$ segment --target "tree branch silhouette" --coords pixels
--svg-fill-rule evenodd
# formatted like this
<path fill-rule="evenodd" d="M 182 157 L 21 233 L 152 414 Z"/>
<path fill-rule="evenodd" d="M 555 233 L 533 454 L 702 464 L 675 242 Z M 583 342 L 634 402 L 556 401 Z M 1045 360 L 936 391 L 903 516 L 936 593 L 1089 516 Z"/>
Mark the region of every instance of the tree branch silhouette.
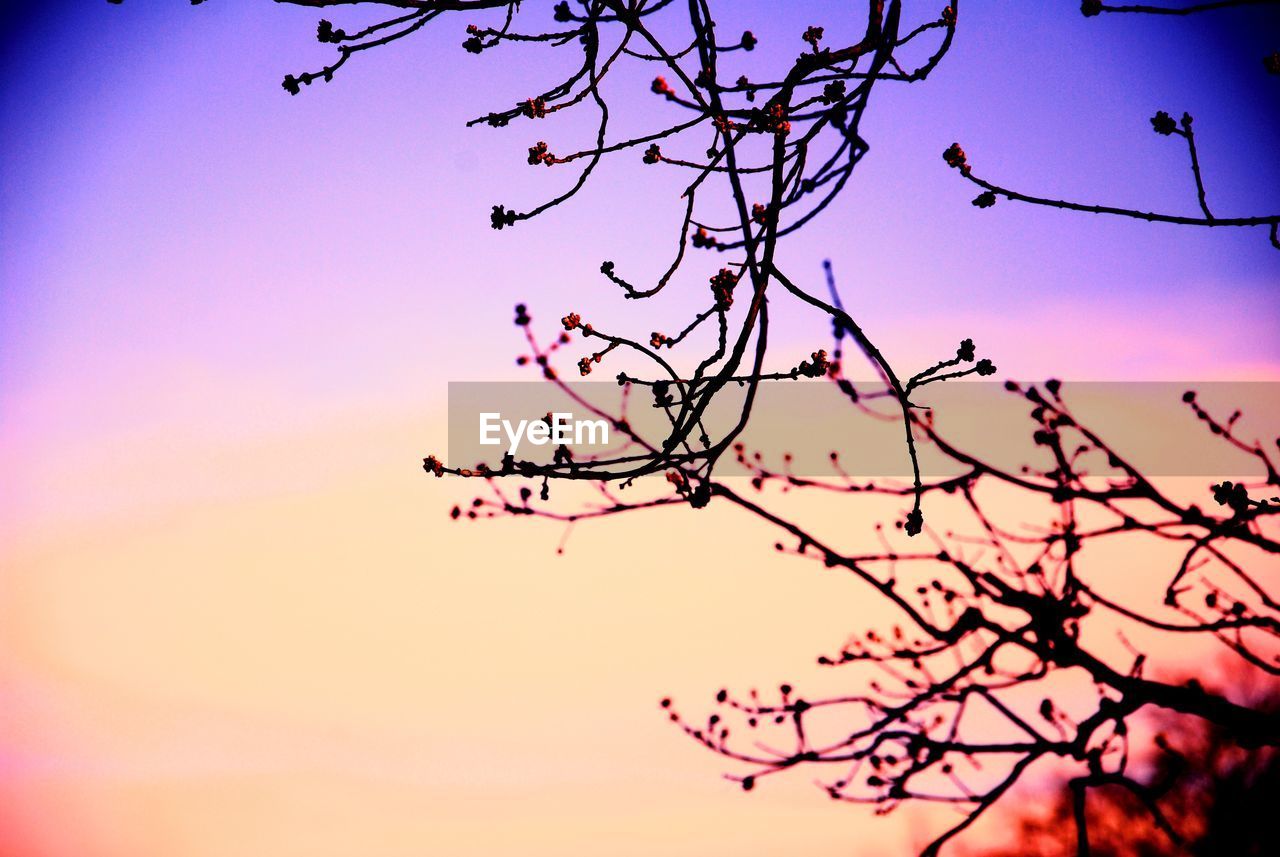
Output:
<path fill-rule="evenodd" d="M 673 337 L 655 331 L 647 340 L 578 321 L 565 328 L 605 344 L 578 361 L 580 375 L 590 375 L 615 350 L 646 358 L 662 381 L 676 386 L 679 404 L 671 411 L 670 436 L 627 458 L 535 464 L 507 459 L 499 469 L 448 466 L 430 457 L 425 467 L 438 475 L 534 476 L 549 479 L 621 481 L 676 468 L 687 485 L 690 505 L 702 506 L 714 495 L 707 489 L 715 468 L 749 420 L 757 385 L 763 380 L 814 375 L 825 362 L 816 351 L 803 372 L 765 369 L 770 308 L 765 296 L 782 290 L 830 317 L 857 340 L 864 356 L 888 379 L 904 415 L 914 406 L 909 395 L 922 382 L 902 383 L 883 352 L 844 310 L 827 304 L 786 277 L 775 260 L 778 241 L 806 225 L 830 205 L 869 148 L 859 131 L 872 87 L 882 81 L 909 83 L 925 80 L 951 46 L 956 23 L 956 4 L 900 35 L 901 1 L 867 0 L 864 35 L 853 44 L 825 46 L 823 27 L 811 26 L 800 35 L 806 48 L 773 81 L 721 80 L 721 57 L 755 50 L 759 40 L 749 31 L 725 45 L 717 38 L 710 4 L 704 0 L 683 3 L 684 35 L 661 39 L 649 23 L 661 12 L 675 24 L 682 5 L 666 0 L 588 0 L 556 3 L 552 11 L 559 29 L 516 30 L 520 3 L 489 0 L 399 0 L 281 0 L 314 8 L 357 5 L 398 10 L 381 22 L 352 33 L 321 20 L 316 37 L 336 47 L 338 59 L 319 70 L 285 76 L 282 86 L 293 95 L 317 81 L 329 81 L 357 53 L 403 39 L 449 12 L 505 10 L 500 27 L 468 26 L 463 48 L 478 55 L 514 42 L 544 44 L 551 48 L 578 47 L 583 59 L 574 73 L 517 104 L 474 119 L 497 128 L 519 120 L 542 120 L 571 107 L 593 104 L 599 116 L 595 144 L 591 148 L 559 156 L 545 140 L 528 147 L 528 164 L 552 167 L 582 164 L 568 189 L 525 211 L 495 204 L 490 216 L 493 229 L 504 230 L 567 202 L 582 189 L 604 157 L 643 147 L 643 163 L 688 171 L 691 178 L 683 194 L 687 203 L 674 260 L 651 286 L 620 275 L 612 261 L 603 261 L 600 271 L 630 299 L 651 298 L 677 279 L 688 258 L 687 245 L 734 256 L 708 279 L 713 305 L 677 326 Z M 609 75 L 622 62 L 648 63 L 660 68 L 649 89 L 680 117 L 639 136 L 611 139 Z M 706 410 L 730 383 L 749 387 L 741 417 L 729 432 L 712 439 L 705 431 Z M 719 335 L 691 373 L 681 372 L 658 352 L 690 343 L 693 331 L 713 322 Z M 921 482 L 912 436 L 903 434 L 916 474 L 916 497 L 904 523 L 909 533 L 919 532 L 923 519 Z M 736 219 L 712 224 L 698 216 L 698 200 L 708 196 L 729 203 Z M 938 36 L 922 60 L 907 67 L 896 55 L 934 32 Z M 696 157 L 674 151 L 692 134 L 704 135 Z M 975 371 L 995 372 L 991 361 L 980 361 Z"/>
<path fill-rule="evenodd" d="M 814 699 L 785 684 L 775 693 L 718 691 L 710 714 L 691 716 L 669 698 L 661 706 L 687 736 L 740 768 L 728 777 L 752 792 L 767 778 L 801 768 L 815 768 L 819 786 L 834 800 L 891 810 L 907 802 L 940 803 L 960 810 L 960 818 L 921 852 L 935 855 L 993 807 L 1034 768 L 1060 761 L 1081 768 L 1069 787 L 1078 821 L 1078 853 L 1089 853 L 1086 793 L 1113 784 L 1131 791 L 1173 842 L 1178 836 L 1147 787 L 1130 773 L 1131 734 L 1153 710 L 1170 722 L 1200 724 L 1246 749 L 1280 747 L 1280 716 L 1273 707 L 1237 701 L 1194 678 L 1172 681 L 1144 674 L 1148 656 L 1127 641 L 1140 634 L 1184 641 L 1203 638 L 1221 645 L 1242 668 L 1280 677 L 1280 606 L 1270 593 L 1280 551 L 1280 486 L 1275 449 L 1239 435 L 1239 412 L 1218 418 L 1189 390 L 1182 402 L 1208 435 L 1254 461 L 1262 476 L 1250 483 L 1222 482 L 1211 487 L 1212 511 L 1175 499 L 1071 411 L 1066 387 L 1053 379 L 1040 385 L 1005 387 L 1029 407 L 1030 431 L 1048 462 L 1012 473 L 952 444 L 930 416 L 912 410 L 907 417 L 920 439 L 961 467 L 958 475 L 926 482 L 920 490 L 955 497 L 967 511 L 968 529 L 939 533 L 925 527 L 929 546 L 913 549 L 882 538 L 883 550 L 846 553 L 811 525 L 773 508 L 778 491 L 910 497 L 913 486 L 850 479 L 831 455 L 836 478 L 806 479 L 776 468 L 738 444 L 736 461 L 750 472 L 751 494 L 723 479 L 712 481 L 711 493 L 779 534 L 776 550 L 858 578 L 883 604 L 892 627 L 866 630 L 817 662 L 832 669 L 872 668 L 876 674 L 861 693 Z M 605 492 L 601 501 L 567 512 L 563 504 L 508 498 L 494 479 L 465 514 L 472 519 L 516 514 L 565 522 L 643 512 L 676 503 L 689 486 L 673 477 L 672 495 L 631 502 Z M 1092 568 L 1084 557 L 1119 540 L 1141 540 L 1133 556 L 1168 557 L 1164 597 L 1145 605 L 1110 591 L 1108 576 Z M 890 385 L 853 385 L 836 367 L 823 378 L 842 389 L 855 407 L 896 398 Z M 1105 653 L 1104 637 L 1121 640 L 1133 656 L 1127 665 Z M 1063 691 L 1064 682 L 1083 679 L 1092 689 L 1087 703 Z M 1091 476 L 1098 461 L 1107 463 L 1119 476 Z M 551 354 L 530 337 L 536 355 L 548 364 Z M 1041 508 L 1046 526 L 1034 525 L 1031 508 Z M 617 424 L 627 426 L 626 414 L 612 413 Z"/>
<path fill-rule="evenodd" d="M 825 282 L 813 286 L 779 264 L 778 244 L 829 208 L 870 148 L 862 127 L 873 87 L 923 82 L 948 53 L 956 33 L 957 2 L 912 26 L 903 22 L 902 0 L 867 0 L 858 40 L 829 46 L 820 25 L 804 29 L 781 74 L 761 81 L 725 69 L 760 46 L 751 30 L 721 43 L 709 0 L 584 0 L 554 3 L 550 24 L 517 29 L 533 12 L 515 0 L 279 0 L 316 9 L 358 7 L 383 10 L 385 19 L 351 33 L 320 20 L 315 36 L 335 48 L 336 60 L 316 71 L 286 75 L 281 86 L 293 96 L 317 81 L 331 81 L 353 56 L 400 41 L 456 12 L 502 14 L 497 26 L 467 25 L 462 48 L 480 55 L 520 42 L 582 54 L 574 70 L 514 103 L 476 117 L 471 124 L 523 127 L 576 107 L 595 110 L 594 144 L 560 156 L 546 139 L 528 146 L 528 165 L 572 174 L 562 189 L 519 209 L 496 203 L 488 216 L 495 231 L 513 227 L 574 199 L 606 156 L 633 155 L 650 168 L 680 170 L 687 179 L 674 259 L 654 281 L 621 275 L 610 259 L 599 270 L 628 300 L 641 300 L 692 283 L 707 291 L 697 311 L 648 336 L 596 325 L 570 310 L 550 343 L 542 342 L 523 303 L 514 314 L 531 353 L 524 359 L 583 410 L 608 419 L 623 438 L 621 449 L 578 457 L 561 447 L 550 465 L 505 456 L 500 467 L 464 467 L 427 456 L 425 471 L 479 479 L 482 493 L 453 518 L 531 517 L 564 523 L 716 502 L 777 533 L 776 550 L 853 577 L 883 604 L 893 626 L 868 629 L 817 661 L 826 668 L 877 672 L 860 693 L 811 699 L 785 684 L 774 693 L 719 691 L 713 713 L 695 720 L 667 699 L 661 705 L 690 738 L 736 765 L 731 778 L 747 790 L 796 768 L 814 769 L 830 799 L 890 810 L 907 802 L 939 803 L 959 809 L 959 819 L 923 850 L 934 855 L 996 805 L 1042 761 L 1072 765 L 1071 808 L 1079 853 L 1089 852 L 1088 793 L 1106 784 L 1127 788 L 1165 831 L 1172 830 L 1144 784 L 1128 775 L 1131 726 L 1152 709 L 1208 725 L 1247 747 L 1280 745 L 1280 720 L 1272 709 L 1234 700 L 1197 680 L 1175 681 L 1144 675 L 1145 653 L 1120 666 L 1098 643 L 1098 632 L 1128 640 L 1125 632 L 1213 642 L 1257 672 L 1280 676 L 1280 613 L 1267 572 L 1280 554 L 1280 481 L 1272 446 L 1240 437 L 1235 416 L 1220 420 L 1189 391 L 1183 401 L 1213 437 L 1247 455 L 1263 472 L 1255 481 L 1213 485 L 1211 510 L 1176 499 L 1074 415 L 1058 381 L 1006 388 L 1029 405 L 1032 437 L 1049 462 L 1012 472 L 949 440 L 911 395 L 926 385 L 996 372 L 969 339 L 919 372 L 899 370 L 843 303 L 829 265 Z M 832 478 L 806 479 L 774 466 L 740 440 L 762 383 L 804 379 L 832 383 L 856 412 L 899 423 L 913 472 L 910 484 L 850 479 L 832 453 Z M 1280 216 L 1221 218 L 1211 214 L 1189 114 L 1178 124 L 1162 111 L 1151 120 L 1156 133 L 1185 139 L 1201 216 L 1191 217 L 1039 197 L 1005 188 L 976 176 L 959 144 L 945 149 L 946 162 L 983 191 L 973 203 L 986 208 L 1000 197 L 1037 205 L 1191 226 L 1268 227 L 1275 246 Z M 909 507 L 889 529 L 876 525 L 882 549 L 853 553 L 773 504 L 774 490 L 877 497 Z M 1089 571 L 1082 555 L 1123 538 L 1177 551 L 1158 603 L 1135 604 Z M 581 378 L 623 352 L 642 360 L 652 377 L 619 372 L 620 405 L 612 411 L 581 396 L 557 369 L 557 354 L 577 341 L 598 348 L 575 361 Z M 800 360 L 767 360 L 770 312 L 815 311 L 832 332 L 832 344 Z M 613 72 L 626 63 L 653 67 L 649 96 L 662 108 L 662 122 L 636 136 L 615 136 L 610 111 L 634 96 Z M 924 524 L 923 500 L 935 496 L 960 505 L 969 531 L 938 532 Z M 729 388 L 746 390 L 734 425 L 711 437 L 706 418 L 710 404 Z M 663 436 L 648 437 L 627 418 L 635 391 L 666 418 Z M 549 497 L 551 480 L 589 482 L 599 498 L 573 509 Z M 1188 13 L 1245 4 L 1244 0 L 1173 9 L 1085 2 L 1083 12 Z M 929 446 L 960 468 L 960 476 L 924 478 L 917 450 Z M 649 474 L 665 474 L 666 493 L 624 500 L 620 490 Z M 865 359 L 881 381 L 857 385 L 847 376 L 847 357 Z M 749 474 L 750 491 L 716 475 L 724 456 Z M 1062 680 L 1086 682 L 1089 704 L 1061 702 Z M 1001 521 L 991 497 L 1014 497 L 1021 520 Z M 1098 458 L 1120 475 L 1090 476 Z M 690 273 L 714 251 L 726 261 Z M 1028 526 L 1034 508 L 1042 512 L 1041 528 Z M 898 544 L 896 531 L 925 538 Z M 928 44 L 914 63 L 909 59 L 915 44 Z"/>
<path fill-rule="evenodd" d="M 1140 771 L 1129 775 L 1095 772 L 1068 780 L 1066 789 L 1044 807 L 1020 810 L 1013 815 L 1018 844 L 970 851 L 988 857 L 1062 857 L 1069 855 L 1115 855 L 1133 853 L 1137 842 L 1143 854 L 1159 857 L 1188 854 L 1260 855 L 1273 853 L 1280 844 L 1280 832 L 1270 818 L 1270 797 L 1280 786 L 1280 754 L 1275 747 L 1251 748 L 1241 747 L 1227 731 L 1208 723 L 1161 715 L 1153 718 L 1157 732 Z M 1244 676 L 1242 682 L 1251 707 L 1269 711 L 1278 710 L 1275 689 L 1257 688 Z"/>
<path fill-rule="evenodd" d="M 1112 215 L 1154 222 L 1184 225 L 1215 227 L 1243 227 L 1268 226 L 1271 244 L 1280 250 L 1280 215 L 1254 217 L 1220 218 L 1214 217 L 1207 204 L 1205 187 L 1196 148 L 1191 115 L 1184 113 L 1179 126 L 1165 111 L 1159 111 L 1150 120 L 1155 132 L 1164 136 L 1177 135 L 1187 140 L 1191 169 L 1196 189 L 1198 202 L 1204 217 L 1193 217 L 1152 212 L 1105 205 L 1087 204 L 1026 194 L 996 184 L 975 175 L 964 151 L 958 143 L 953 143 L 943 154 L 944 160 L 964 178 L 985 191 L 973 200 L 974 206 L 987 208 L 995 204 L 1000 195 L 1010 200 L 1073 211 Z"/>

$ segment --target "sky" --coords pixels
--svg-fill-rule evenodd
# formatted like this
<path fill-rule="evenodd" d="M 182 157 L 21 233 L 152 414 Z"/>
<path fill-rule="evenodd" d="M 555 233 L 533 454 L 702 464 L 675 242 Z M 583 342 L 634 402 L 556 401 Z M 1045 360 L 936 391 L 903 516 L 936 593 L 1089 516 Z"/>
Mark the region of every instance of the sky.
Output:
<path fill-rule="evenodd" d="M 528 128 L 465 128 L 466 120 L 527 97 L 565 67 L 536 48 L 471 56 L 460 48 L 465 21 L 447 18 L 406 40 L 355 58 L 334 80 L 289 97 L 279 79 L 324 64 L 332 55 L 313 39 L 318 12 L 262 2 L 80 4 L 59 0 L 0 11 L 0 698 L 0 853 L 30 855 L 435 854 L 631 854 L 875 854 L 913 836 L 909 817 L 868 822 L 797 780 L 749 798 L 719 777 L 725 767 L 669 729 L 654 705 L 663 694 L 709 695 L 724 683 L 786 680 L 847 631 L 856 590 L 770 552 L 770 533 L 724 538 L 742 530 L 727 511 L 611 521 L 577 529 L 559 557 L 560 528 L 519 520 L 457 526 L 445 514 L 466 490 L 420 473 L 421 456 L 443 448 L 448 382 L 526 378 L 510 307 L 524 301 L 544 331 L 569 309 L 641 334 L 699 309 L 701 278 L 649 307 L 625 303 L 597 272 L 606 257 L 625 270 L 659 272 L 674 246 L 680 178 L 619 157 L 569 205 L 500 233 L 487 224 L 492 204 L 526 208 L 565 187 L 566 174 L 525 165 Z M 1192 113 L 1211 206 L 1224 217 L 1275 213 L 1280 87 L 1260 69 L 1280 30 L 1275 12 L 1233 10 L 1189 19 L 1079 15 L 1076 3 L 964 2 L 955 47 L 927 82 L 878 88 L 862 132 L 872 147 L 839 202 L 782 250 L 787 269 L 818 282 L 823 258 L 832 260 L 847 304 L 895 362 L 925 366 L 970 335 L 1007 377 L 1106 380 L 1274 380 L 1280 373 L 1280 256 L 1260 229 L 1189 229 L 1001 203 L 983 212 L 940 153 L 959 140 L 980 176 L 1032 193 L 1194 215 L 1197 204 L 1181 141 L 1152 134 L 1150 115 Z M 804 26 L 824 22 L 832 38 L 857 26 L 839 2 L 734 2 L 720 26 L 756 32 L 760 64 L 797 51 Z M 791 306 L 778 313 L 775 354 L 808 356 L 823 321 Z M 619 126 L 645 128 L 670 118 L 641 75 L 622 78 L 637 107 Z M 560 152 L 590 140 L 590 117 L 569 115 L 536 128 Z"/>

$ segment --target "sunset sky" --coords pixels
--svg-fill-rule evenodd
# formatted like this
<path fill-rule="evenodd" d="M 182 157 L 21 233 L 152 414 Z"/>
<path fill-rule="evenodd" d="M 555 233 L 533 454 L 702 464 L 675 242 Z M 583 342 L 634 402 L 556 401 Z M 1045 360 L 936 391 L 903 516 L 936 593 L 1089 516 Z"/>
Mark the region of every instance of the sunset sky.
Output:
<path fill-rule="evenodd" d="M 571 174 L 526 166 L 525 151 L 539 137 L 566 152 L 590 142 L 589 115 L 492 130 L 465 121 L 528 97 L 565 67 L 540 48 L 467 54 L 463 19 L 447 16 L 402 42 L 355 57 L 334 80 L 289 97 L 279 80 L 331 60 L 313 34 L 318 11 L 244 0 L 200 4 L 50 0 L 0 12 L 0 835 L 1 857 L 179 857 L 393 855 L 876 855 L 921 839 L 910 810 L 884 820 L 830 803 L 802 774 L 747 796 L 722 777 L 727 765 L 678 735 L 656 706 L 663 695 L 707 701 L 720 686 L 832 680 L 811 665 L 870 610 L 857 585 L 772 552 L 774 537 L 726 509 L 666 510 L 578 526 L 559 557 L 560 526 L 528 520 L 451 523 L 447 511 L 473 487 L 423 476 L 421 457 L 444 449 L 448 382 L 529 378 L 510 308 L 523 301 L 545 333 L 570 309 L 647 338 L 657 319 L 686 318 L 700 307 L 706 282 L 639 309 L 600 277 L 600 261 L 658 273 L 674 248 L 680 176 L 656 175 L 633 152 L 611 161 L 572 203 L 507 231 L 489 229 L 492 204 L 527 208 L 563 189 Z M 872 147 L 838 202 L 782 251 L 788 269 L 816 282 L 831 258 L 850 308 L 895 362 L 925 366 L 971 336 L 1007 377 L 1103 380 L 1280 380 L 1280 257 L 1262 229 L 1186 229 L 1004 203 L 982 212 L 940 153 L 959 140 L 979 174 L 1026 192 L 1190 215 L 1198 210 L 1183 143 L 1151 132 L 1153 112 L 1192 113 L 1212 209 L 1225 217 L 1276 213 L 1280 87 L 1259 65 L 1280 31 L 1278 14 L 1246 9 L 1186 20 L 1114 15 L 1083 19 L 1076 3 L 963 2 L 955 47 L 925 83 L 878 85 L 862 132 Z M 841 2 L 725 3 L 724 31 L 754 30 L 759 63 L 791 57 L 809 23 L 850 34 L 865 21 Z M 823 343 L 828 323 L 784 304 L 772 348 L 787 367 Z M 632 100 L 636 129 L 671 119 L 638 75 Z M 814 508 L 819 521 L 855 537 L 874 522 Z M 549 3 L 525 1 L 531 28 L 550 20 Z M 918 21 L 938 10 L 907 2 Z"/>

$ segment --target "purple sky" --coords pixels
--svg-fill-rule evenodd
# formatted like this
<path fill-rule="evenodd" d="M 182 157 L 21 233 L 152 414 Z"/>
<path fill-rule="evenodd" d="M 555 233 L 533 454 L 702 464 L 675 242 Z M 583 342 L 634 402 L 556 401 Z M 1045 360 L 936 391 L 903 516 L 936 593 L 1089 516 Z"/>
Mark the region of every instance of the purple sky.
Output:
<path fill-rule="evenodd" d="M 544 320 L 570 306 L 594 318 L 624 320 L 622 301 L 595 272 L 604 257 L 636 271 L 669 255 L 678 201 L 629 155 L 609 164 L 584 196 L 540 221 L 498 234 L 487 228 L 487 209 L 497 201 L 524 208 L 566 184 L 567 173 L 528 169 L 522 154 L 535 133 L 564 150 L 583 140 L 589 116 L 500 130 L 462 128 L 463 119 L 525 95 L 557 70 L 540 49 L 474 57 L 460 50 L 461 24 L 448 21 L 398 45 L 356 58 L 335 81 L 290 98 L 279 87 L 280 76 L 320 65 L 330 54 L 311 39 L 315 13 L 271 4 L 209 2 L 202 7 L 45 3 L 20 15 L 5 52 L 3 229 L 3 387 L 6 410 L 40 390 L 113 386 L 136 368 L 167 360 L 196 362 L 214 372 L 254 374 L 292 398 L 439 396 L 445 379 L 505 374 L 518 343 L 507 326 L 509 304 L 526 299 Z M 832 257 L 858 314 L 891 353 L 908 362 L 934 356 L 933 339 L 972 335 L 1009 373 L 1123 377 L 1212 376 L 1276 362 L 1279 257 L 1260 230 L 1214 231 L 1150 225 L 1002 204 L 985 213 L 967 205 L 974 191 L 947 170 L 938 154 L 952 139 L 962 141 L 980 175 L 1032 192 L 1193 214 L 1196 205 L 1181 141 L 1153 135 L 1146 119 L 1157 109 L 1193 112 L 1212 205 L 1221 214 L 1267 213 L 1280 177 L 1272 146 L 1280 129 L 1280 89 L 1261 69 L 1260 13 L 1228 13 L 1186 21 L 1117 15 L 1084 20 L 1073 4 L 972 4 L 962 9 L 965 25 L 935 78 L 911 87 L 883 85 L 865 126 L 872 150 L 838 205 L 784 249 L 791 271 L 818 276 L 821 257 Z M 837 17 L 831 4 L 801 3 L 783 20 L 762 3 L 740 3 L 722 29 L 751 26 L 764 42 L 752 59 L 767 63 L 771 46 L 796 42 L 800 24 Z M 640 95 L 638 128 L 665 108 Z M 793 335 L 808 340 L 813 319 L 799 317 Z M 657 319 L 688 311 L 668 304 L 654 309 Z"/>

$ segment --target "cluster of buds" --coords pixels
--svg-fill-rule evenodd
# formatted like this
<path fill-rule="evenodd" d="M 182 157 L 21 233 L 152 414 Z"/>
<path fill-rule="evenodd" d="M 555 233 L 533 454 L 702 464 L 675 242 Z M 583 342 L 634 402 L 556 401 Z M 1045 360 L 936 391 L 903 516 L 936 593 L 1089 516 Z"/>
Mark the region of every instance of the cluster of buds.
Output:
<path fill-rule="evenodd" d="M 593 368 L 593 364 L 597 364 L 601 362 L 603 355 L 597 352 L 579 360 L 578 365 L 580 375 L 585 376 L 589 375 Z"/>
<path fill-rule="evenodd" d="M 431 473 L 437 477 L 442 477 L 444 469 L 444 464 L 433 455 L 429 455 L 423 459 L 423 467 L 425 472 Z"/>
<path fill-rule="evenodd" d="M 708 233 L 705 228 L 699 227 L 692 236 L 691 241 L 692 245 L 696 248 L 707 249 L 717 246 L 718 242 L 716 238 Z"/>
<path fill-rule="evenodd" d="M 969 165 L 964 151 L 959 144 L 954 142 L 943 152 L 943 157 L 948 166 L 964 171 L 969 169 Z"/>
<path fill-rule="evenodd" d="M 1213 486 L 1213 496 L 1216 503 L 1229 507 L 1238 514 L 1248 511 L 1252 503 L 1246 487 L 1242 484 L 1225 481 Z"/>
<path fill-rule="evenodd" d="M 1263 58 L 1264 68 L 1271 74 L 1280 75 L 1280 51 L 1277 51 Z"/>
<path fill-rule="evenodd" d="M 783 137 L 791 132 L 791 124 L 787 117 L 786 109 L 781 103 L 775 102 L 755 114 L 753 124 L 762 132 L 773 133 Z"/>
<path fill-rule="evenodd" d="M 817 378 L 825 376 L 830 370 L 832 365 L 824 348 L 811 353 L 811 361 L 802 361 L 797 368 L 798 373 L 804 377 Z"/>
<path fill-rule="evenodd" d="M 651 335 L 650 342 L 651 346 L 656 349 L 661 347 L 671 341 L 670 338 L 658 331 L 654 331 Z"/>
<path fill-rule="evenodd" d="M 659 145 L 653 142 L 645 151 L 643 155 L 643 162 L 646 164 L 656 164 L 662 160 L 662 156 Z"/>
<path fill-rule="evenodd" d="M 741 47 L 745 50 L 752 51 L 758 43 L 758 39 L 754 35 L 752 31 L 748 30 L 743 33 L 741 41 Z"/>
<path fill-rule="evenodd" d="M 822 101 L 827 104 L 834 104 L 843 101 L 846 93 L 846 86 L 844 80 L 837 80 L 829 83 L 823 89 Z"/>
<path fill-rule="evenodd" d="M 710 89 L 714 81 L 712 69 L 707 68 L 701 68 L 694 79 L 694 85 L 704 89 Z"/>
<path fill-rule="evenodd" d="M 330 21 L 322 20 L 318 22 L 317 33 L 317 40 L 322 43 L 337 43 L 347 39 L 348 37 L 345 31 L 341 29 L 335 29 Z"/>
<path fill-rule="evenodd" d="M 528 163 L 531 165 L 536 165 L 540 163 L 550 166 L 555 163 L 555 158 L 553 154 L 549 152 L 548 144 L 544 141 L 540 141 L 535 145 L 528 148 Z"/>
<path fill-rule="evenodd" d="M 750 102 L 754 102 L 756 95 L 755 91 L 752 89 L 747 89 L 751 85 L 746 75 L 741 75 L 736 81 L 736 86 L 740 88 L 746 89 L 746 99 Z"/>
<path fill-rule="evenodd" d="M 674 487 L 677 492 L 683 495 L 689 493 L 689 486 L 687 477 L 682 471 L 673 469 L 666 472 L 665 477 L 670 484 Z"/>
<path fill-rule="evenodd" d="M 518 217 L 515 211 L 508 210 L 499 204 L 492 207 L 491 216 L 491 227 L 496 230 L 500 230 L 507 226 L 513 225 Z"/>
<path fill-rule="evenodd" d="M 314 80 L 321 79 L 329 83 L 333 79 L 334 67 L 330 67 L 317 72 L 308 72 L 297 76 L 290 74 L 286 75 L 282 81 L 282 87 L 292 95 L 298 95 L 302 85 L 310 85 Z"/>
<path fill-rule="evenodd" d="M 822 40 L 824 32 L 824 27 L 810 26 L 803 32 L 802 40 L 811 45 L 815 52 L 818 50 L 818 43 Z"/>
<path fill-rule="evenodd" d="M 713 295 L 716 301 L 717 308 L 723 311 L 731 307 L 733 300 L 733 291 L 739 277 L 728 268 L 722 268 L 719 272 L 710 278 L 710 283 Z"/>
<path fill-rule="evenodd" d="M 959 345 L 956 352 L 956 361 L 971 362 L 976 358 L 976 348 L 972 339 L 966 338 Z M 978 361 L 973 370 L 980 376 L 988 376 L 994 374 L 997 370 L 993 362 L 985 358 Z M 1012 388 L 1006 387 L 1012 391 L 1016 390 L 1016 386 Z"/>
<path fill-rule="evenodd" d="M 581 318 L 579 314 L 571 312 L 560 320 L 566 331 L 571 331 L 579 327 L 581 323 Z"/>
<path fill-rule="evenodd" d="M 1040 428 L 1034 431 L 1032 435 L 1033 443 L 1038 446 L 1052 447 L 1060 444 L 1060 437 L 1054 425 L 1047 423 Z M 1040 409 L 1040 415 L 1042 420 L 1044 417 L 1043 409 Z"/>
<path fill-rule="evenodd" d="M 561 2 L 557 2 L 553 10 L 554 20 L 558 22 L 568 22 L 572 20 L 572 13 L 567 0 L 561 0 Z"/>
<path fill-rule="evenodd" d="M 1101 0 L 1082 0 L 1081 7 L 1082 16 L 1091 17 L 1099 15 L 1102 10 L 1102 4 Z"/>
<path fill-rule="evenodd" d="M 971 204 L 979 208 L 988 208 L 994 205 L 996 201 L 996 197 L 994 192 L 988 190 L 980 194 L 972 200 Z"/>
<path fill-rule="evenodd" d="M 760 225 L 767 225 L 769 218 L 769 210 L 766 205 L 759 203 L 753 204 L 751 216 L 752 221 Z"/>
<path fill-rule="evenodd" d="M 476 25 L 472 24 L 467 26 L 466 30 L 469 36 L 462 44 L 465 50 L 474 54 L 482 53 L 484 46 L 479 29 Z"/>
<path fill-rule="evenodd" d="M 941 14 L 941 20 L 943 24 L 949 27 L 955 26 L 957 18 L 955 8 L 949 4 L 943 10 Z"/>
<path fill-rule="evenodd" d="M 668 98 L 675 98 L 675 91 L 668 83 L 665 78 L 661 76 L 656 76 L 651 85 L 651 91 L 656 94 L 662 95 Z"/>
<path fill-rule="evenodd" d="M 1158 111 L 1150 120 L 1153 128 L 1156 133 L 1167 136 L 1173 134 L 1177 129 L 1177 124 L 1173 118 L 1165 111 Z"/>
<path fill-rule="evenodd" d="M 521 107 L 523 114 L 530 118 L 544 118 L 547 114 L 547 106 L 544 98 L 540 97 L 527 99 Z"/>
<path fill-rule="evenodd" d="M 717 114 L 713 118 L 713 125 L 720 133 L 728 133 L 732 131 L 736 128 L 736 124 L 726 116 Z"/>

